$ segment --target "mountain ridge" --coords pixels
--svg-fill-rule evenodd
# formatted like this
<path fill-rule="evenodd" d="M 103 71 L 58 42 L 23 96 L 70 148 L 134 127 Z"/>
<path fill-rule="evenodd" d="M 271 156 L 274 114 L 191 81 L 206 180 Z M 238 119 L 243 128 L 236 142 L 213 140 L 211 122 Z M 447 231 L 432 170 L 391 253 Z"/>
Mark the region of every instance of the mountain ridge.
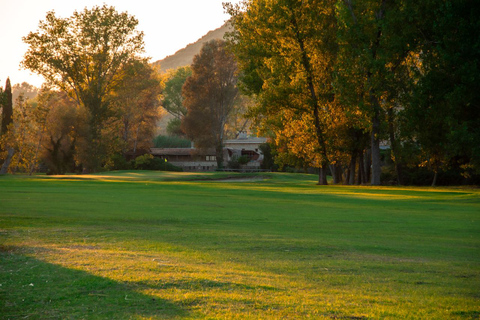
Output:
<path fill-rule="evenodd" d="M 185 47 L 179 50 L 175 53 L 164 58 L 165 59 L 158 60 L 152 63 L 153 66 L 160 66 L 159 71 L 163 73 L 170 69 L 174 69 L 192 64 L 194 56 L 199 53 L 204 43 L 216 39 L 223 39 L 225 33 L 231 31 L 232 29 L 231 25 L 227 22 L 222 26 L 214 30 L 209 31 L 209 32 L 195 42 L 189 44 Z"/>

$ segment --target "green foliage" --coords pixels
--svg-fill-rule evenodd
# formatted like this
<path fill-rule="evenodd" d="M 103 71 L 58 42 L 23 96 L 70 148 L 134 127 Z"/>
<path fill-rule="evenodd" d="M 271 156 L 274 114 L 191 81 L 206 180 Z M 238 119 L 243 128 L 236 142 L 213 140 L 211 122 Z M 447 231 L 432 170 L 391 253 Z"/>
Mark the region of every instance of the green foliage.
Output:
<path fill-rule="evenodd" d="M 182 93 L 182 88 L 187 78 L 192 75 L 192 71 L 190 67 L 186 66 L 187 67 L 181 67 L 172 72 L 168 79 L 165 83 L 165 88 L 163 93 L 164 97 L 162 104 L 163 108 L 164 108 L 177 119 L 181 119 L 187 114 L 187 110 L 183 103 L 184 99 Z"/>
<path fill-rule="evenodd" d="M 150 167 L 152 162 L 154 158 L 153 155 L 149 154 L 146 154 L 139 156 L 136 158 L 135 159 L 134 165 L 135 169 L 146 170 Z"/>
<path fill-rule="evenodd" d="M 154 147 L 157 148 L 190 148 L 191 146 L 191 141 L 177 136 L 168 136 L 158 135 L 154 140 Z"/>
<path fill-rule="evenodd" d="M 248 111 L 264 133 L 268 133 L 276 145 L 278 164 L 297 167 L 303 165 L 323 168 L 329 163 L 343 169 L 351 184 L 358 169 L 358 179 L 365 183 L 365 176 L 370 176 L 360 168 L 371 168 L 371 183 L 376 186 L 380 184 L 381 165 L 380 142 L 388 141 L 393 151 L 391 158 L 394 162 L 397 181 L 401 179 L 402 168 L 426 167 L 433 172 L 455 172 L 459 167 L 464 169 L 464 177 L 480 171 L 480 148 L 479 65 L 478 51 L 480 38 L 475 30 L 480 28 L 478 17 L 480 7 L 470 0 L 448 1 L 334 1 L 248 0 L 236 5 L 226 4 L 225 8 L 232 17 L 233 30 L 228 37 L 231 48 L 236 55 L 240 71 L 240 85 L 243 91 L 256 99 L 256 105 Z M 408 146 L 416 144 L 420 152 L 409 153 Z M 365 152 L 370 155 L 367 164 L 362 163 Z"/>
<path fill-rule="evenodd" d="M 171 136 L 176 136 L 180 137 L 185 135 L 181 127 L 181 120 L 177 118 L 170 119 L 167 125 L 167 133 Z"/>
<path fill-rule="evenodd" d="M 464 0 L 446 2 L 439 5 L 428 2 L 430 6 L 428 11 L 430 19 L 436 23 L 430 25 L 422 25 L 428 32 L 423 32 L 428 36 L 428 40 L 419 53 L 420 65 L 412 67 L 412 71 L 418 81 L 412 89 L 412 94 L 407 97 L 407 106 L 402 114 L 405 118 L 405 132 L 417 142 L 423 152 L 423 164 L 435 172 L 448 170 L 452 165 L 455 167 L 476 168 L 473 170 L 480 174 L 480 108 L 478 102 L 480 98 L 480 91 L 478 87 L 480 70 L 479 57 L 480 38 L 474 30 L 480 29 L 480 22 L 475 18 L 480 12 L 480 7 L 471 1 Z"/>
<path fill-rule="evenodd" d="M 239 62 L 241 87 L 248 94 L 258 98 L 257 106 L 251 110 L 250 115 L 259 119 L 263 130 L 274 132 L 275 138 L 287 141 L 287 151 L 316 167 L 325 169 L 320 171 L 319 183 L 326 185 L 326 168 L 330 159 L 326 149 L 329 143 L 328 128 L 333 119 L 330 109 L 334 106 L 333 67 L 337 51 L 334 1 L 313 0 L 298 2 L 288 0 L 276 1 L 257 0 L 246 2 L 244 7 L 227 5 L 227 10 L 231 15 L 235 31 L 230 34 L 229 42 Z M 298 134 L 300 125 L 311 131 L 304 135 Z"/>

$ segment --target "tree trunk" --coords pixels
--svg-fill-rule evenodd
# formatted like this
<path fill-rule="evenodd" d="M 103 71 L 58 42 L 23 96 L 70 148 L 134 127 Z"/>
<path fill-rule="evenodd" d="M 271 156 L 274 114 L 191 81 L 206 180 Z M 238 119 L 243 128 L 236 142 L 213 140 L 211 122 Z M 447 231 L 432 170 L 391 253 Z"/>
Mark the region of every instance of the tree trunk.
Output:
<path fill-rule="evenodd" d="M 368 148 L 367 148 L 364 155 L 364 168 L 365 178 L 364 176 L 365 183 L 368 183 L 370 181 L 371 169 L 371 150 Z"/>
<path fill-rule="evenodd" d="M 41 143 L 43 136 L 43 132 L 44 128 L 42 128 L 42 133 L 39 134 L 39 139 L 35 150 L 35 154 L 33 159 L 30 164 L 29 175 L 31 176 L 33 173 L 35 169 L 36 165 L 35 165 L 37 161 L 39 152 L 40 151 Z"/>
<path fill-rule="evenodd" d="M 223 146 L 222 144 L 218 144 L 216 148 L 216 153 L 217 169 L 223 169 Z"/>
<path fill-rule="evenodd" d="M 381 183 L 380 175 L 381 175 L 380 149 L 380 141 L 379 137 L 380 131 L 380 114 L 379 107 L 377 99 L 372 94 L 371 98 L 373 106 L 374 112 L 372 119 L 371 144 L 372 173 L 371 180 L 371 185 L 380 185 Z"/>
<path fill-rule="evenodd" d="M 307 83 L 310 96 L 311 106 L 313 110 L 316 133 L 316 137 L 319 145 L 320 152 L 322 159 L 321 167 L 319 171 L 319 176 L 318 185 L 327 185 L 327 178 L 326 180 L 328 165 L 328 160 L 326 148 L 326 141 L 324 134 L 323 126 L 320 120 L 319 111 L 320 107 L 317 94 L 315 89 L 313 73 L 310 59 L 307 53 L 304 40 L 299 30 L 295 13 L 291 10 L 292 15 L 291 20 L 294 30 L 297 42 L 299 46 L 301 55 L 301 62 L 305 70 Z"/>
<path fill-rule="evenodd" d="M 350 164 L 349 169 L 349 179 L 348 184 L 350 185 L 354 185 L 355 183 L 355 178 L 356 164 L 357 152 L 358 151 L 354 150 L 352 152 Z"/>
<path fill-rule="evenodd" d="M 14 149 L 9 147 L 7 156 L 0 170 L 0 175 L 2 175 L 7 174 L 8 170 L 8 168 L 12 159 L 14 154 Z"/>
<path fill-rule="evenodd" d="M 358 171 L 357 184 L 360 185 L 366 183 L 365 179 L 366 181 L 364 166 L 364 157 L 363 150 L 361 150 L 358 159 Z"/>
<path fill-rule="evenodd" d="M 373 112 L 372 119 L 371 145 L 372 165 L 371 185 L 381 185 L 381 178 L 380 145 L 379 147 L 380 137 L 380 110 L 379 97 L 372 87 L 369 91 L 371 107 Z M 377 51 L 380 46 L 380 42 L 382 35 L 382 24 L 379 24 L 376 37 L 372 49 L 372 61 L 377 61 Z M 381 6 L 376 16 L 379 22 L 384 19 L 386 0 L 382 0 Z M 371 85 L 372 72 L 368 70 L 367 75 L 368 83 Z"/>
<path fill-rule="evenodd" d="M 387 116 L 388 121 L 389 135 L 394 164 L 397 177 L 397 182 L 398 186 L 403 184 L 402 173 L 402 166 L 401 159 L 396 138 L 395 136 L 394 119 L 393 107 L 389 107 L 387 111 L 388 117 Z"/>
<path fill-rule="evenodd" d="M 138 134 L 140 126 L 138 126 L 136 130 L 136 133 L 134 142 L 133 151 L 134 155 L 136 155 L 137 148 L 138 138 Z"/>
<path fill-rule="evenodd" d="M 332 175 L 333 183 L 336 184 L 340 184 L 342 181 L 342 176 L 341 167 L 337 164 L 331 164 L 329 167 Z"/>
<path fill-rule="evenodd" d="M 430 186 L 435 187 L 437 182 L 438 173 L 439 172 L 435 171 L 434 176 L 432 183 L 432 185 Z"/>
<path fill-rule="evenodd" d="M 328 185 L 327 180 L 327 176 L 328 168 L 329 167 L 325 166 L 321 168 L 319 168 L 319 174 L 318 185 Z"/>

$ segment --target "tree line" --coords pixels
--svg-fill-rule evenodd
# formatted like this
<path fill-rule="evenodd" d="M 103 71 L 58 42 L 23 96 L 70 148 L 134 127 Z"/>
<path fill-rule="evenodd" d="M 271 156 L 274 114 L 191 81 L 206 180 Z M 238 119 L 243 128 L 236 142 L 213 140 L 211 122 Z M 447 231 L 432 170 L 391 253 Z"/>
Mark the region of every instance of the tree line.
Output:
<path fill-rule="evenodd" d="M 269 148 L 278 167 L 318 168 L 320 184 L 327 184 L 327 175 L 332 175 L 334 183 L 378 185 L 387 182 L 411 184 L 427 171 L 432 184 L 437 184 L 438 173 L 453 172 L 457 181 L 475 181 L 480 173 L 479 37 L 478 4 L 471 0 L 381 1 L 327 0 L 246 0 L 237 5 L 225 4 L 234 28 L 225 41 L 217 40 L 206 43 L 189 68 L 185 66 L 160 77 L 140 55 L 143 51 L 143 34 L 135 29 L 139 21 L 106 5 L 75 13 L 70 18 L 59 18 L 51 11 L 37 29 L 23 39 L 30 46 L 22 63 L 24 67 L 44 76 L 47 82 L 35 100 L 16 97 L 13 109 L 10 82 L 0 93 L 2 109 L 0 156 L 4 167 L 29 172 L 42 160 L 54 172 L 60 173 L 72 170 L 94 171 L 114 166 L 116 156 L 127 157 L 151 146 L 161 105 L 174 116 L 167 128 L 171 134 L 189 137 L 200 148 L 216 149 L 218 167 L 223 166 L 223 141 L 250 125 L 261 134 L 272 138 Z"/>
<path fill-rule="evenodd" d="M 143 58 L 139 56 L 143 51 L 143 33 L 135 29 L 139 21 L 126 13 L 118 13 L 114 7 L 103 5 L 77 12 L 67 18 L 57 17 L 53 11 L 47 13 L 45 20 L 40 22 L 38 30 L 30 33 L 23 39 L 29 46 L 22 62 L 23 67 L 43 76 L 47 82 L 39 91 L 35 98 L 26 99 L 34 90 L 27 84 L 19 85 L 21 93 L 12 101 L 9 79 L 5 91 L 0 94 L 9 104 L 1 102 L 3 116 L 0 149 L 0 157 L 4 166 L 3 171 L 33 173 L 40 163 L 47 166 L 50 174 L 61 174 L 67 172 L 92 172 L 112 168 L 128 168 L 132 165 L 139 168 L 156 168 L 160 165 L 150 156 L 141 156 L 133 162 L 126 161 L 133 157 L 147 153 L 152 144 L 160 115 L 159 106 L 163 105 L 166 110 L 175 116 L 168 129 L 175 135 L 187 136 L 201 149 L 215 148 L 219 167 L 223 166 L 223 142 L 226 132 L 236 131 L 242 99 L 238 98 L 236 67 L 234 56 L 227 52 L 225 42 L 219 39 L 206 43 L 190 67 L 181 68 L 161 75 Z M 167 168 L 166 162 L 160 167 Z"/>
<path fill-rule="evenodd" d="M 440 1 L 386 0 L 369 1 L 339 0 L 246 0 L 237 5 L 226 4 L 225 8 L 232 17 L 234 31 L 229 34 L 229 45 L 236 57 L 239 69 L 239 85 L 244 93 L 254 98 L 255 106 L 248 111 L 256 120 L 260 132 L 272 137 L 278 163 L 319 168 L 319 184 L 326 184 L 327 173 L 332 174 L 334 183 L 370 183 L 375 186 L 381 184 L 382 164 L 392 162 L 391 178 L 401 185 L 413 171 L 428 168 L 432 173 L 432 181 L 435 186 L 439 171 L 453 170 L 467 178 L 480 173 L 480 106 L 479 73 L 480 42 L 479 3 L 471 0 Z M 381 143 L 388 144 L 388 154 L 381 148 Z"/>
<path fill-rule="evenodd" d="M 34 99 L 25 99 L 24 93 L 13 100 L 9 78 L 2 93 L 2 124 L 0 154 L 3 165 L 2 173 L 18 171 L 32 173 L 41 162 L 47 165 L 49 172 L 55 174 L 79 171 L 93 172 L 111 166 L 116 154 L 125 156 L 129 153 L 135 154 L 140 149 L 148 149 L 156 129 L 161 88 L 162 84 L 157 73 L 144 58 L 139 56 L 143 51 L 143 33 L 135 29 L 139 21 L 126 13 L 119 13 L 114 8 L 104 5 L 74 13 L 68 18 L 57 17 L 53 11 L 48 13 L 45 20 L 40 22 L 38 30 L 27 35 L 23 40 L 29 46 L 22 62 L 23 67 L 43 76 L 46 82 Z"/>

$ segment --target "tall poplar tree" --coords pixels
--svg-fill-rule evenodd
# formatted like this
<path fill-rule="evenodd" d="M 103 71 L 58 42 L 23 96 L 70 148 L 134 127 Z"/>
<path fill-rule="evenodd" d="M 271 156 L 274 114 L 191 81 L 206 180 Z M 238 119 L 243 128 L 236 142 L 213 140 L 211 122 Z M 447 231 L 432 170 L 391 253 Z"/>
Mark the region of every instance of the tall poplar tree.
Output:
<path fill-rule="evenodd" d="M 299 129 L 307 120 L 308 134 L 314 141 L 309 143 L 310 147 L 305 148 L 305 140 L 301 139 L 289 145 L 289 151 L 299 156 L 306 155 L 306 160 L 320 169 L 318 184 L 327 184 L 326 176 L 330 159 L 328 149 L 329 142 L 328 133 L 328 126 L 331 121 L 330 110 L 335 104 L 333 81 L 333 70 L 337 49 L 336 36 L 335 1 L 325 0 L 307 0 L 303 1 L 287 0 L 270 1 L 264 0 L 244 1 L 238 6 L 226 5 L 227 10 L 232 17 L 232 24 L 235 30 L 230 35 L 230 41 L 239 63 L 242 87 L 246 93 L 255 96 L 259 106 L 251 112 L 257 117 L 264 117 L 268 119 L 277 119 L 276 123 L 291 125 L 293 121 L 298 121 Z M 286 128 L 279 128 L 278 134 Z"/>

